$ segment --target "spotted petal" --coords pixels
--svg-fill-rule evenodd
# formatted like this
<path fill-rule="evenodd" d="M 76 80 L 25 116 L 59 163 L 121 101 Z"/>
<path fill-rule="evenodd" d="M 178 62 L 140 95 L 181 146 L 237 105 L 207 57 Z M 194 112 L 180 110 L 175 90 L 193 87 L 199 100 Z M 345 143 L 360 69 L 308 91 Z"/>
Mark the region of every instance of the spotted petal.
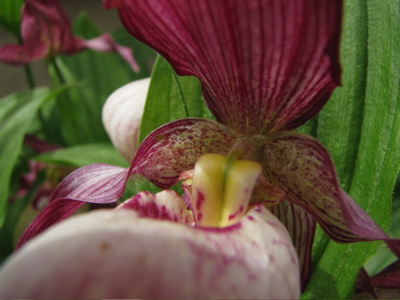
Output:
<path fill-rule="evenodd" d="M 181 120 L 170 122 L 153 131 L 141 144 L 131 164 L 131 174 L 138 174 L 148 179 L 161 188 L 168 188 L 177 182 L 181 173 L 187 170 L 194 168 L 194 164 L 200 156 L 205 153 L 215 153 L 224 155 L 229 151 L 235 140 L 238 136 L 232 130 L 225 126 L 216 122 L 200 119 L 181 119 Z"/>
<path fill-rule="evenodd" d="M 130 299 L 167 298 L 183 299 L 192 298 L 259 298 L 263 299 L 274 298 L 294 299 L 300 295 L 300 283 L 297 257 L 286 229 L 269 211 L 262 207 L 256 207 L 236 225 L 221 229 L 202 229 L 164 220 L 147 218 L 138 218 L 136 213 L 128 209 L 97 211 L 75 217 L 53 227 L 27 244 L 6 263 L 0 272 L 0 298 L 21 298 L 117 299 L 126 298 Z"/>
<path fill-rule="evenodd" d="M 179 75 L 194 75 L 200 79 L 208 107 L 218 120 L 239 132 L 250 135 L 297 128 L 311 118 L 321 109 L 340 80 L 340 68 L 338 58 L 339 35 L 341 27 L 341 1 L 321 0 L 279 0 L 259 1 L 253 0 L 219 1 L 212 0 L 198 1 L 176 0 L 169 1 L 159 0 L 106 0 L 105 4 L 107 8 L 117 7 L 121 21 L 131 34 L 157 51 L 171 63 Z"/>
<path fill-rule="evenodd" d="M 310 213 L 333 240 L 344 243 L 377 240 L 385 240 L 395 253 L 399 255 L 399 242 L 390 239 L 356 202 L 339 187 L 333 163 L 326 149 L 316 140 L 303 134 L 294 133 L 282 134 L 264 145 L 263 149 L 265 154 L 263 165 L 272 183 L 276 185 L 285 191 L 287 200 L 301 207 Z"/>

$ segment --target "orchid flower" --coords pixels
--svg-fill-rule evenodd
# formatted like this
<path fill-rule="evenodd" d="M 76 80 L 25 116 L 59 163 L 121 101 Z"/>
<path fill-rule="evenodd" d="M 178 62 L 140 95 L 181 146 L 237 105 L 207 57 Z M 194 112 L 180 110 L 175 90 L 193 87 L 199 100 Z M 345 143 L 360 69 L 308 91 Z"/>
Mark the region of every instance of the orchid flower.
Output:
<path fill-rule="evenodd" d="M 133 70 L 138 71 L 138 66 L 133 58 L 131 49 L 117 44 L 109 34 L 105 34 L 96 38 L 89 40 L 85 40 L 73 35 L 68 17 L 57 0 L 26 0 L 22 10 L 21 25 L 21 36 L 23 41 L 23 45 L 5 45 L 0 48 L 0 61 L 11 65 L 20 66 L 24 65 L 36 60 L 47 58 L 51 58 L 60 54 L 65 54 L 70 55 L 86 49 L 91 49 L 100 52 L 111 52 L 116 51 L 130 64 Z"/>
<path fill-rule="evenodd" d="M 201 82 L 205 102 L 218 121 L 188 118 L 170 122 L 153 131 L 140 145 L 128 169 L 102 164 L 91 165 L 77 170 L 66 177 L 53 193 L 49 204 L 27 229 L 19 242 L 20 246 L 52 225 L 68 217 L 85 202 L 108 203 L 117 201 L 121 197 L 128 177 L 143 176 L 165 190 L 182 180 L 185 193 L 182 198 L 167 190 L 159 194 L 139 193 L 112 212 L 96 212 L 69 220 L 55 226 L 24 245 L 4 267 L 0 276 L 0 296 L 17 296 L 18 282 L 30 282 L 21 295 L 32 297 L 53 295 L 64 292 L 63 296 L 96 297 L 182 297 L 297 297 L 299 292 L 300 278 L 297 287 L 291 283 L 298 274 L 294 269 L 298 258 L 302 288 L 306 285 L 311 273 L 311 251 L 317 222 L 334 241 L 345 243 L 376 240 L 383 240 L 399 255 L 398 242 L 390 239 L 358 205 L 340 188 L 332 160 L 323 145 L 313 138 L 294 131 L 317 114 L 340 83 L 340 67 L 338 56 L 342 9 L 341 1 L 318 0 L 222 1 L 152 0 L 105 0 L 106 8 L 117 8 L 122 22 L 131 34 L 154 49 L 167 59 L 178 74 L 197 76 Z M 280 290 L 287 290 L 289 294 L 279 294 L 273 291 L 275 272 L 279 281 L 283 272 L 288 280 Z M 50 266 L 34 276 L 40 276 L 32 282 L 29 269 L 35 268 L 46 263 Z M 248 285 L 246 280 L 234 280 L 243 276 L 250 281 L 251 274 L 262 274 L 264 279 Z M 275 252 L 263 246 L 264 242 L 285 246 L 286 251 Z M 215 260 L 234 263 L 233 269 L 220 268 Z M 194 241 L 202 242 L 211 248 L 199 250 Z M 288 263 L 292 247 L 296 250 L 297 258 Z M 280 263 L 270 273 L 268 269 L 272 262 Z M 281 225 L 287 229 L 291 241 L 288 246 L 287 236 Z M 199 276 L 182 272 L 186 267 Z M 179 289 L 176 293 L 166 290 L 166 286 Z M 211 284 L 215 282 L 215 289 L 203 284 L 204 280 Z M 269 287 L 258 293 L 257 285 Z M 258 264 L 266 268 L 257 271 L 253 266 Z M 271 234 L 271 226 L 280 232 Z M 252 261 L 257 258 L 269 264 Z M 168 279 L 176 275 L 176 282 Z M 217 266 L 209 271 L 209 265 Z"/>

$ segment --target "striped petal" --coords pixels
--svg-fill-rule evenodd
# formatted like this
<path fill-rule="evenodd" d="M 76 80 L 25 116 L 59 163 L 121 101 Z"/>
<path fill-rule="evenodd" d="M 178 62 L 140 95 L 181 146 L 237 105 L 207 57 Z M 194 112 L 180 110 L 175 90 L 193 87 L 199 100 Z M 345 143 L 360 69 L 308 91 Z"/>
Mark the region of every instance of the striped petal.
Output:
<path fill-rule="evenodd" d="M 306 287 L 312 274 L 312 262 L 311 258 L 312 251 L 312 247 L 314 240 L 316 225 L 315 219 L 304 209 L 288 201 L 284 200 L 279 203 L 279 204 L 269 207 L 270 211 L 274 214 L 287 229 L 290 235 L 298 256 L 299 258 L 302 289 L 303 291 Z"/>
<path fill-rule="evenodd" d="M 53 225 L 69 217 L 86 202 L 104 204 L 115 202 L 122 196 L 128 176 L 128 170 L 123 168 L 102 164 L 94 164 L 79 169 L 73 172 L 66 177 L 53 192 L 50 198 L 50 203 L 46 206 L 29 226 L 25 230 L 18 243 L 17 248 L 21 247 L 26 242 Z"/>
<path fill-rule="evenodd" d="M 286 199 L 307 211 L 314 217 L 324 230 L 333 240 L 343 243 L 378 240 L 385 240 L 389 246 L 396 254 L 400 255 L 399 241 L 391 240 L 356 202 L 340 189 L 333 164 L 328 152 L 317 140 L 299 133 L 286 133 L 265 144 L 263 148 L 264 152 L 263 166 L 272 182 L 287 193 Z"/>
<path fill-rule="evenodd" d="M 222 229 L 202 229 L 164 220 L 147 218 L 138 218 L 137 213 L 128 209 L 96 211 L 72 218 L 53 227 L 29 243 L 6 262 L 0 272 L 0 298 L 37 298 L 101 299 L 196 298 L 232 298 L 291 299 L 298 298 L 300 293 L 300 283 L 297 257 L 286 229 L 268 210 L 259 206 L 250 211 L 238 224 Z"/>
<path fill-rule="evenodd" d="M 334 88 L 340 83 L 340 69 L 338 57 L 339 36 L 341 27 L 342 1 L 320 0 L 278 0 L 260 1 L 254 0 L 222 1 L 208 0 L 204 1 L 172 0 L 107 0 L 103 2 L 107 8 L 118 8 L 121 21 L 131 34 L 157 51 L 171 63 L 179 75 L 194 75 L 200 79 L 207 105 L 219 121 L 237 131 L 249 135 L 267 133 L 282 130 L 294 129 L 313 117 L 325 104 Z"/>

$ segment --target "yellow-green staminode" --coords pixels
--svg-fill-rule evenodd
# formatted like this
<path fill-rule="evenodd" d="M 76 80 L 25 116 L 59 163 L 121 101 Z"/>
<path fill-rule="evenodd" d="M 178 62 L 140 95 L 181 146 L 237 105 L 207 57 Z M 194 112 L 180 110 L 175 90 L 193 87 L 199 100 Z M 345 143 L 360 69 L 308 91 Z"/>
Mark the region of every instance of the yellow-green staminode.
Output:
<path fill-rule="evenodd" d="M 208 153 L 201 156 L 196 163 L 193 176 L 192 195 L 192 209 L 196 222 L 196 226 L 213 227 L 224 227 L 235 224 L 245 213 L 251 197 L 253 189 L 262 170 L 262 166 L 254 161 L 244 160 L 238 160 L 236 157 L 231 155 L 226 157 L 221 155 Z"/>

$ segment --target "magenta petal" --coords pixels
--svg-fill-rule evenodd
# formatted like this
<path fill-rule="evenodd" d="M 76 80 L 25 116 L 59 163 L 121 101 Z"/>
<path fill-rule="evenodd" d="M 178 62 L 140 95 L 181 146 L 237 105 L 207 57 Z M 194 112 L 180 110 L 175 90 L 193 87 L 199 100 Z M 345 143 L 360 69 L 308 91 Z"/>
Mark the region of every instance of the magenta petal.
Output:
<path fill-rule="evenodd" d="M 53 201 L 48 204 L 25 230 L 18 242 L 16 246 L 15 250 L 17 250 L 28 241 L 45 230 L 70 216 L 84 204 L 84 202 L 61 198 Z"/>
<path fill-rule="evenodd" d="M 21 66 L 27 64 L 31 61 L 31 56 L 30 52 L 25 46 L 8 44 L 3 46 L 0 49 L 0 60 L 1 62 L 15 66 Z"/>
<path fill-rule="evenodd" d="M 0 298 L 37 299 L 213 299 L 294 299 L 300 296 L 300 283 L 297 257 L 289 236 L 283 225 L 267 210 L 262 207 L 256 207 L 236 225 L 219 229 L 205 229 L 193 228 L 179 223 L 147 218 L 138 218 L 136 213 L 125 209 L 117 210 L 100 210 L 77 216 L 55 226 L 28 243 L 5 263 L 0 271 Z"/>
<path fill-rule="evenodd" d="M 272 183 L 284 190 L 287 194 L 286 199 L 308 211 L 317 221 L 328 235 L 334 240 L 341 243 L 377 240 L 385 240 L 393 250 L 399 249 L 399 242 L 395 240 L 390 240 L 387 236 L 355 201 L 340 189 L 333 164 L 328 152 L 318 141 L 305 135 L 293 133 L 294 134 L 284 134 L 264 145 L 265 156 L 263 165 Z M 399 250 L 395 254 L 400 255 Z"/>
<path fill-rule="evenodd" d="M 81 40 L 82 44 L 88 48 L 98 52 L 118 52 L 123 59 L 130 64 L 131 67 L 135 72 L 139 72 L 139 67 L 133 57 L 132 49 L 128 47 L 122 46 L 116 43 L 110 34 L 104 34 L 100 36 L 90 40 Z"/>
<path fill-rule="evenodd" d="M 312 247 L 314 240 L 316 225 L 315 219 L 307 211 L 296 205 L 285 200 L 282 200 L 279 204 L 269 207 L 270 211 L 284 224 L 288 231 L 298 255 L 299 259 L 301 275 L 302 290 L 304 290 L 310 279 L 312 271 Z"/>
<path fill-rule="evenodd" d="M 126 209 L 135 211 L 139 217 L 144 217 L 175 222 L 188 225 L 192 225 L 193 221 L 193 217 L 192 212 L 188 210 L 184 201 L 175 191 L 165 190 L 155 195 L 149 192 L 143 191 L 127 200 L 116 208 L 117 210 L 122 209 Z"/>
<path fill-rule="evenodd" d="M 359 272 L 357 278 L 356 282 L 356 286 L 357 288 L 362 290 L 371 295 L 376 299 L 380 299 L 372 283 L 371 279 L 368 274 L 364 267 L 362 267 Z"/>
<path fill-rule="evenodd" d="M 177 0 L 173 1 L 123 0 L 108 0 L 104 2 L 107 8 L 118 7 L 121 21 L 131 34 L 154 49 L 166 58 L 180 75 L 194 75 L 200 79 L 207 105 L 220 122 L 240 132 L 250 135 L 296 128 L 312 118 L 325 104 L 334 88 L 340 83 L 340 68 L 338 56 L 339 37 L 341 26 L 342 2 L 327 0 L 282 0 L 260 1 L 249 0 L 235 1 L 197 1 Z"/>
<path fill-rule="evenodd" d="M 148 136 L 143 141 L 139 147 L 131 165 L 131 174 L 138 174 L 148 179 L 161 188 L 169 188 L 177 182 L 179 177 L 182 172 L 194 168 L 194 165 L 199 156 L 206 153 L 226 154 L 229 150 L 237 136 L 234 132 L 224 125 L 212 121 L 200 119 L 181 119 L 164 125 L 154 131 Z"/>
<path fill-rule="evenodd" d="M 123 168 L 102 164 L 94 164 L 79 169 L 73 172 L 66 177 L 53 192 L 50 198 L 50 202 L 30 225 L 26 229 L 18 243 L 17 249 L 27 241 L 51 226 L 63 220 L 71 215 L 86 202 L 105 204 L 117 201 L 122 195 L 124 191 L 125 185 L 128 175 L 128 170 Z"/>
<path fill-rule="evenodd" d="M 372 277 L 371 280 L 373 286 L 375 287 L 387 289 L 400 289 L 400 259 L 395 262 L 387 267 L 378 274 Z"/>

